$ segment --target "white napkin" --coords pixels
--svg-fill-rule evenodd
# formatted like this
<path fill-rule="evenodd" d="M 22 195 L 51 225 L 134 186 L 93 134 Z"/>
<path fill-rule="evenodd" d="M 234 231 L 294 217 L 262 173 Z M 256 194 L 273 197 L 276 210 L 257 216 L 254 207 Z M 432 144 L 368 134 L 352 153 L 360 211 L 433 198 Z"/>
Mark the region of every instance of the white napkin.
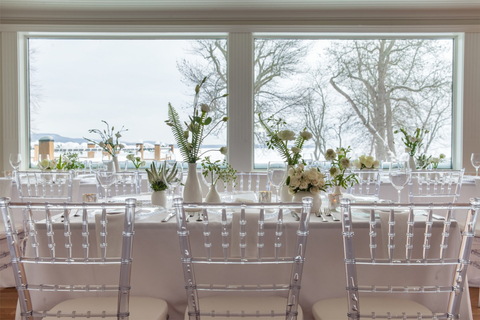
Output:
<path fill-rule="evenodd" d="M 107 210 L 107 218 L 106 216 L 107 224 L 107 254 L 106 252 L 107 257 L 121 257 L 122 243 L 123 238 L 122 233 L 124 226 L 125 212 L 116 210 Z M 99 212 L 95 212 L 95 232 L 97 244 L 97 253 L 98 257 L 101 257 L 101 250 L 100 246 L 101 242 L 101 221 L 102 211 L 97 211 Z"/>
<path fill-rule="evenodd" d="M 406 255 L 406 238 L 408 216 L 408 212 L 403 212 L 395 211 L 394 217 L 395 217 L 394 233 L 395 233 L 394 242 L 395 246 L 393 259 L 405 259 Z M 379 253 L 382 255 L 382 258 L 388 258 L 388 242 L 389 222 L 390 212 L 382 211 L 377 210 L 376 213 L 378 213 L 380 217 L 381 227 L 381 232 L 382 240 L 380 241 L 381 245 L 381 249 Z"/>

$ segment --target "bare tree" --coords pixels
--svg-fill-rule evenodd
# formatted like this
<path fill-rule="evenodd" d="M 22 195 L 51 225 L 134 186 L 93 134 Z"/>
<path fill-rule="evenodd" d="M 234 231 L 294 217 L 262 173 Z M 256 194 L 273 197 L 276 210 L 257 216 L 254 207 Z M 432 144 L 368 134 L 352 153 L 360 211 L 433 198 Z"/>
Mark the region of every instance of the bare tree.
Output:
<path fill-rule="evenodd" d="M 393 131 L 401 125 L 412 128 L 425 126 L 428 122 L 433 137 L 437 134 L 450 115 L 446 110 L 450 104 L 449 91 L 451 84 L 451 68 L 443 60 L 438 58 L 444 50 L 443 44 L 437 41 L 421 39 L 395 40 L 362 40 L 340 41 L 333 42 L 326 50 L 330 75 L 330 84 L 344 99 L 360 120 L 362 125 L 373 138 L 376 157 L 380 159 L 388 159 L 391 153 L 395 154 L 394 143 L 395 139 Z M 435 102 L 436 97 L 443 97 Z"/>

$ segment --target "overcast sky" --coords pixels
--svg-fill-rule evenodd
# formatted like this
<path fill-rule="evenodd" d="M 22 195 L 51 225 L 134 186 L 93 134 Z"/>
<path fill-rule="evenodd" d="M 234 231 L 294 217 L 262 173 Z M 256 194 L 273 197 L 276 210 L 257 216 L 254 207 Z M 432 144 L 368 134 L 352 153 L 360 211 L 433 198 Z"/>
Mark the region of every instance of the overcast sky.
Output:
<path fill-rule="evenodd" d="M 88 129 L 97 128 L 103 130 L 104 126 L 101 120 L 105 120 L 117 128 L 124 126 L 130 130 L 123 134 L 124 141 L 132 142 L 145 141 L 158 141 L 173 144 L 174 139 L 170 129 L 164 122 L 167 118 L 167 107 L 169 102 L 180 111 L 182 106 L 191 105 L 194 91 L 193 86 L 187 86 L 181 82 L 180 74 L 175 64 L 183 59 L 194 60 L 198 58 L 187 53 L 191 40 L 87 40 L 30 39 L 30 46 L 35 51 L 31 60 L 32 74 L 32 94 L 39 97 L 39 113 L 32 115 L 36 133 L 55 133 L 66 137 L 79 138 L 86 137 L 95 139 L 98 137 L 88 133 Z M 211 140 L 207 143 L 224 143 Z"/>

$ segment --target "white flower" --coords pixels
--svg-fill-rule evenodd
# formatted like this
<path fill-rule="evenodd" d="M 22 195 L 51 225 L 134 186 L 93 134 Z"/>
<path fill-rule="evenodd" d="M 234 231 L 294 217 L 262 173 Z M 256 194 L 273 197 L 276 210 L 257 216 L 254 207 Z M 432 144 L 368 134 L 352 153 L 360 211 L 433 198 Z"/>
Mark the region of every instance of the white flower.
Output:
<path fill-rule="evenodd" d="M 443 153 L 439 155 L 439 158 L 442 159 L 446 158 L 445 153 L 444 155 Z"/>
<path fill-rule="evenodd" d="M 406 153 L 410 153 L 411 152 L 411 148 L 407 147 L 406 146 L 405 151 Z"/>
<path fill-rule="evenodd" d="M 325 154 L 325 158 L 327 161 L 331 161 L 335 159 L 336 158 L 336 154 L 334 150 L 332 149 L 328 149 Z"/>
<path fill-rule="evenodd" d="M 334 177 L 338 175 L 339 173 L 340 175 L 340 171 L 339 168 L 335 167 L 331 167 L 329 170 L 329 172 L 332 178 L 333 177 Z"/>
<path fill-rule="evenodd" d="M 117 139 L 123 136 L 118 132 L 114 135 L 118 138 Z"/>
<path fill-rule="evenodd" d="M 304 165 L 301 163 L 297 165 L 297 170 L 300 170 L 301 173 L 304 169 Z"/>
<path fill-rule="evenodd" d="M 369 159 L 367 158 L 365 162 L 365 166 L 368 168 L 372 168 L 373 164 L 374 160 L 373 162 L 373 159 Z"/>
<path fill-rule="evenodd" d="M 359 162 L 362 164 L 364 164 L 366 159 L 366 157 L 367 156 L 363 155 L 359 157 Z"/>
<path fill-rule="evenodd" d="M 411 143 L 414 143 L 418 140 L 413 136 L 409 136 L 408 139 Z"/>
<path fill-rule="evenodd" d="M 316 186 L 314 186 L 310 188 L 310 191 L 312 194 L 316 194 L 320 193 L 320 189 Z"/>
<path fill-rule="evenodd" d="M 303 182 L 300 182 L 299 188 L 303 190 L 306 190 L 308 187 L 308 183 L 305 181 L 301 181 Z"/>
<path fill-rule="evenodd" d="M 135 157 L 134 158 L 134 154 L 129 154 L 125 157 L 129 160 L 132 161 L 134 161 Z"/>
<path fill-rule="evenodd" d="M 354 168 L 355 167 L 357 169 L 361 169 L 361 162 L 358 160 L 354 160 L 352 164 Z"/>
<path fill-rule="evenodd" d="M 279 139 L 286 141 L 293 140 L 295 140 L 295 133 L 293 131 L 289 130 L 282 130 L 284 131 L 279 131 L 277 135 Z"/>
<path fill-rule="evenodd" d="M 431 162 L 434 163 L 438 163 L 440 159 L 436 157 L 435 157 L 431 159 Z"/>
<path fill-rule="evenodd" d="M 373 162 L 374 161 L 374 157 L 372 156 L 366 156 L 365 159 Z"/>
<path fill-rule="evenodd" d="M 297 188 L 298 187 L 300 183 L 300 179 L 297 177 L 292 177 L 290 180 L 290 185 L 295 188 Z"/>
<path fill-rule="evenodd" d="M 291 147 L 291 151 L 294 153 L 300 153 L 301 149 L 296 147 Z"/>
<path fill-rule="evenodd" d="M 205 113 L 208 113 L 210 111 L 210 107 L 206 104 L 201 104 L 201 111 Z"/>
<path fill-rule="evenodd" d="M 219 149 L 219 150 L 221 154 L 226 155 L 228 151 L 228 148 L 225 146 L 224 146 Z"/>
<path fill-rule="evenodd" d="M 350 160 L 347 158 L 342 158 L 340 161 L 340 166 L 341 164 L 342 168 L 349 168 L 351 164 L 350 165 Z"/>
<path fill-rule="evenodd" d="M 300 131 L 300 136 L 306 140 L 308 140 L 312 138 L 312 134 L 311 133 L 306 131 L 302 131 L 301 133 Z"/>
<path fill-rule="evenodd" d="M 380 167 L 380 161 L 379 160 L 375 160 L 373 163 L 373 168 L 377 169 L 378 168 Z"/>
<path fill-rule="evenodd" d="M 313 180 L 317 178 L 316 170 L 314 169 L 315 170 L 310 170 L 305 174 L 307 174 L 307 178 L 311 180 Z"/>
<path fill-rule="evenodd" d="M 290 167 L 288 170 L 288 174 L 289 176 L 293 176 L 295 172 L 295 171 L 293 167 Z"/>
<path fill-rule="evenodd" d="M 113 143 L 113 139 L 111 136 L 107 141 L 107 143 Z"/>
<path fill-rule="evenodd" d="M 337 151 L 336 151 L 338 155 L 343 155 L 346 153 L 341 149 L 337 149 Z"/>
<path fill-rule="evenodd" d="M 293 195 L 297 192 L 295 192 L 295 188 L 291 187 L 288 189 L 288 193 L 292 195 Z"/>

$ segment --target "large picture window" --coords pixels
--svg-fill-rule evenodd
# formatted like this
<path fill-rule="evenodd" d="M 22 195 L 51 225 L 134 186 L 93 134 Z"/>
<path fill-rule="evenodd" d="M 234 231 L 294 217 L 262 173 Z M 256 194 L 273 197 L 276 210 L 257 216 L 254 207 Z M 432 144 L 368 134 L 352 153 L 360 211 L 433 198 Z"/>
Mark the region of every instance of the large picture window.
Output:
<path fill-rule="evenodd" d="M 36 146 L 42 138 L 53 139 L 55 158 L 65 152 L 75 152 L 87 148 L 87 142 L 83 137 L 99 140 L 97 136 L 88 132 L 89 129 L 105 129 L 102 119 L 119 130 L 122 126 L 129 131 L 122 132 L 120 142 L 128 146 L 118 159 L 123 162 L 128 153 L 138 154 L 142 144 L 144 159 L 153 159 L 155 145 L 162 145 L 162 159 L 175 142 L 170 129 L 166 124 L 168 103 L 172 104 L 179 112 L 182 120 L 186 120 L 191 113 L 195 85 L 207 75 L 207 80 L 199 102 L 210 101 L 213 94 L 226 94 L 226 83 L 218 85 L 216 77 L 212 77 L 213 69 L 226 73 L 226 37 L 219 39 L 107 39 L 28 38 L 29 86 L 29 127 L 31 154 L 31 166 L 35 167 L 38 156 Z M 226 123 L 222 123 L 204 142 L 204 149 L 218 149 L 226 144 Z M 102 152 L 80 152 L 80 158 L 101 161 Z M 221 99 L 215 106 L 216 117 L 226 113 L 226 99 Z M 199 53 L 211 49 L 216 53 L 216 66 Z M 174 147 L 172 157 L 182 160 L 179 150 Z M 224 158 L 220 153 L 211 153 L 212 158 Z"/>
<path fill-rule="evenodd" d="M 394 133 L 402 126 L 411 133 L 417 128 L 425 128 L 430 132 L 424 137 L 423 146 L 416 154 L 437 157 L 443 153 L 447 158 L 441 165 L 451 168 L 452 150 L 452 90 L 454 39 L 399 38 L 395 39 L 322 39 L 312 40 L 256 38 L 254 44 L 255 48 L 254 63 L 255 142 L 254 153 L 255 168 L 263 168 L 269 159 L 280 159 L 276 152 L 267 148 L 265 132 L 259 124 L 258 113 L 264 118 L 271 116 L 283 118 L 287 123 L 286 128 L 299 132 L 305 128 L 314 135 L 304 148 L 304 158 L 323 161 L 326 149 L 351 146 L 354 156 L 371 155 L 382 161 L 390 161 L 405 154 L 401 133 Z"/>

